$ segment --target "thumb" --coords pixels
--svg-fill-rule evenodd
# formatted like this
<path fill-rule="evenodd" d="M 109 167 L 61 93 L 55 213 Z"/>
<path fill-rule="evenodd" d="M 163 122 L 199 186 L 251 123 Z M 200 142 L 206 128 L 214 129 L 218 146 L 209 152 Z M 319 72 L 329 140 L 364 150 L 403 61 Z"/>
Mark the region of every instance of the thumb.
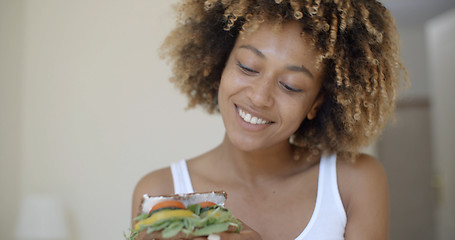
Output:
<path fill-rule="evenodd" d="M 210 236 L 204 237 L 197 237 L 192 240 L 221 240 L 221 237 L 219 235 L 213 234 L 208 235 Z"/>

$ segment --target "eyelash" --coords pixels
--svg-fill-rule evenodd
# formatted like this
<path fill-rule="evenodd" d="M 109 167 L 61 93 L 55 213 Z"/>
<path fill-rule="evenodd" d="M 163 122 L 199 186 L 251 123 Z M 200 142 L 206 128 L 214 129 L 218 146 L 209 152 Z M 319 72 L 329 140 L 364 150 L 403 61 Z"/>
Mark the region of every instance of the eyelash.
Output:
<path fill-rule="evenodd" d="M 237 66 L 239 66 L 242 71 L 247 74 L 255 74 L 259 73 L 258 71 L 254 70 L 243 65 L 239 62 L 238 61 Z"/>
<path fill-rule="evenodd" d="M 290 86 L 280 81 L 279 83 L 285 88 L 285 90 L 298 93 L 303 91 L 301 89 L 297 89 Z"/>
<path fill-rule="evenodd" d="M 241 71 L 248 75 L 256 74 L 259 73 L 259 72 L 253 69 L 249 68 L 245 66 L 239 62 L 237 62 L 237 66 L 240 67 Z M 302 91 L 301 89 L 297 89 L 290 86 L 280 81 L 280 85 L 287 91 L 299 93 L 299 92 L 303 92 Z"/>

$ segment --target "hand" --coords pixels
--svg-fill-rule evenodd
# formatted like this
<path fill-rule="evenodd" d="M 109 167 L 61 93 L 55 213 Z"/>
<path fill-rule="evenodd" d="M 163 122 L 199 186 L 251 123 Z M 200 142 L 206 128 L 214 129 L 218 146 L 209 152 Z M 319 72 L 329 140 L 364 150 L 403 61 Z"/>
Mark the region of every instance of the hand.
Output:
<path fill-rule="evenodd" d="M 250 227 L 243 222 L 242 221 L 243 226 L 241 232 L 239 233 L 230 233 L 226 232 L 213 234 L 212 235 L 208 237 L 202 237 L 193 239 L 196 240 L 262 240 L 262 237 L 255 231 Z M 218 239 L 217 235 L 218 236 L 220 237 Z"/>

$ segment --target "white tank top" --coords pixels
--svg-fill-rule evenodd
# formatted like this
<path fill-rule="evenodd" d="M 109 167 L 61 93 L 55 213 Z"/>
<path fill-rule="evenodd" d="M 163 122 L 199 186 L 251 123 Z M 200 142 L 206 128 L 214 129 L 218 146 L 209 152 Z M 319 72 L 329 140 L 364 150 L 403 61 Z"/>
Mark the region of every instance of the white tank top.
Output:
<path fill-rule="evenodd" d="M 294 240 L 340 240 L 344 239 L 344 235 L 347 218 L 346 213 L 343 206 L 338 188 L 336 166 L 336 155 L 322 155 L 319 167 L 318 186 L 316 201 L 312 216 L 306 227 L 304 229 Z M 181 160 L 181 161 L 171 164 L 171 170 L 173 178 L 175 194 L 188 193 L 194 192 L 187 166 L 186 160 Z"/>

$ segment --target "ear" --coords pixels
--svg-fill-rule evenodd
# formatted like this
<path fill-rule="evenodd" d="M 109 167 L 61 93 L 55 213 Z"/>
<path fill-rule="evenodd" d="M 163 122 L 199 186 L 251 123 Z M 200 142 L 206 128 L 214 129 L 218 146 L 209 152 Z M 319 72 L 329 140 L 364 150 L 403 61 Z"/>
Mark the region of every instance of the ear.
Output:
<path fill-rule="evenodd" d="M 307 115 L 307 119 L 309 120 L 313 120 L 316 117 L 319 110 L 323 103 L 324 103 L 325 97 L 326 94 L 321 92 L 320 92 L 313 104 L 310 110 Z"/>

